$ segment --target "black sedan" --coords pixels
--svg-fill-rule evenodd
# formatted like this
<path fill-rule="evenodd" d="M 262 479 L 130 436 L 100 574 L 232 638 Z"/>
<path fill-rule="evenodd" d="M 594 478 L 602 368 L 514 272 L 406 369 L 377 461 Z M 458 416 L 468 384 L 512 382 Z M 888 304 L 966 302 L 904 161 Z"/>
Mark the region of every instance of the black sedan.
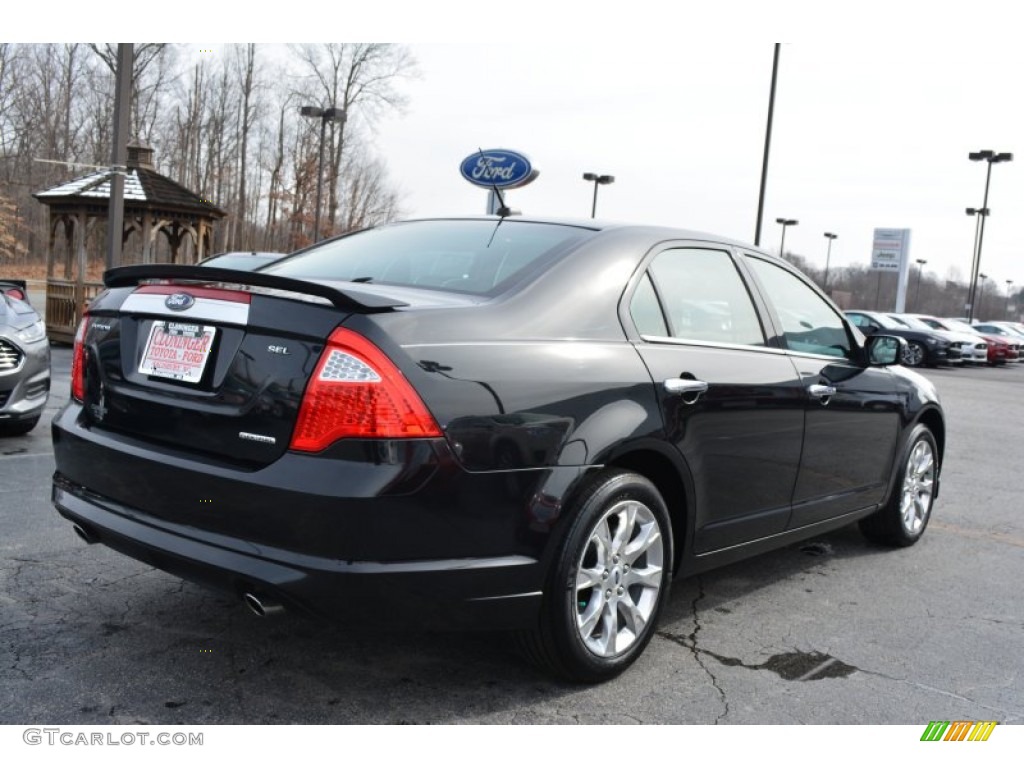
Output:
<path fill-rule="evenodd" d="M 49 396 L 50 384 L 50 351 L 45 324 L 29 302 L 25 281 L 0 279 L 0 436 L 12 436 L 24 434 L 33 429 L 40 419 Z"/>
<path fill-rule="evenodd" d="M 942 332 L 911 328 L 906 324 L 884 313 L 855 310 L 845 312 L 848 319 L 866 335 L 882 333 L 903 338 L 908 342 L 900 360 L 903 364 L 910 367 L 932 367 L 961 361 L 962 355 L 961 346 L 949 336 Z"/>
<path fill-rule="evenodd" d="M 235 594 L 260 616 L 284 608 L 360 623 L 515 630 L 526 656 L 563 677 L 590 682 L 610 678 L 633 662 L 651 638 L 674 576 L 689 575 L 856 522 L 875 541 L 906 547 L 921 538 L 937 492 L 947 429 L 931 383 L 895 364 L 905 342 L 889 335 L 865 339 L 814 285 L 785 262 L 741 243 L 675 229 L 542 220 L 482 218 L 422 220 L 388 225 L 320 243 L 256 272 L 160 265 L 114 269 L 77 333 L 70 401 L 54 420 L 54 503 L 80 535 L 171 572 Z"/>

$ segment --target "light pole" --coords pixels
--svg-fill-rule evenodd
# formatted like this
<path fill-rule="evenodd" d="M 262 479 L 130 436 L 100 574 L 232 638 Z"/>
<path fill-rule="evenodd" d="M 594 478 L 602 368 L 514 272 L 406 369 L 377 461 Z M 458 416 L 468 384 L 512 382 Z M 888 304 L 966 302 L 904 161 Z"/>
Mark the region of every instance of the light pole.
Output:
<path fill-rule="evenodd" d="M 611 184 L 615 181 L 615 177 L 611 175 L 600 175 L 590 172 L 585 172 L 582 177 L 586 181 L 592 181 L 594 185 L 591 219 L 596 218 L 596 206 L 598 190 L 599 185 Z"/>
<path fill-rule="evenodd" d="M 1008 321 L 1010 320 L 1010 311 L 1009 307 L 1010 303 L 1011 287 L 1014 281 L 1009 279 L 1005 281 L 1007 286 L 1006 293 L 1005 314 Z"/>
<path fill-rule="evenodd" d="M 828 280 L 830 260 L 830 256 L 832 241 L 838 237 L 835 233 L 825 232 L 824 237 L 828 239 L 827 255 L 826 260 L 826 265 L 823 283 L 823 290 L 827 293 Z"/>
<path fill-rule="evenodd" d="M 983 308 L 982 306 L 985 286 L 985 282 L 989 277 L 983 273 L 979 273 L 977 277 L 979 278 L 978 290 L 978 307 L 979 311 Z"/>
<path fill-rule="evenodd" d="M 793 219 L 777 218 L 775 222 L 782 226 L 782 230 L 780 248 L 780 257 L 785 259 L 784 252 L 784 245 L 786 230 L 787 226 L 794 226 L 799 224 L 798 220 Z"/>
<path fill-rule="evenodd" d="M 971 316 L 969 309 L 973 304 L 973 296 L 975 285 L 974 271 L 976 267 L 976 263 L 978 243 L 978 238 L 980 231 L 982 218 L 989 214 L 989 210 L 986 208 L 977 209 L 968 207 L 965 211 L 967 215 L 976 217 L 976 228 L 972 254 L 972 269 L 971 273 L 968 277 L 968 290 L 965 308 Z"/>
<path fill-rule="evenodd" d="M 919 302 L 918 302 L 921 283 L 922 270 L 924 265 L 928 263 L 927 260 L 921 259 L 915 259 L 918 266 L 917 284 L 915 291 L 914 306 L 915 310 L 919 312 L 920 310 Z"/>
<path fill-rule="evenodd" d="M 325 127 L 328 122 L 337 122 L 344 123 L 346 116 L 345 110 L 334 106 L 324 108 L 313 106 L 302 106 L 299 113 L 305 117 L 319 118 L 321 121 L 317 185 L 315 218 L 314 227 L 314 242 L 320 242 L 320 225 L 324 152 Z"/>
<path fill-rule="evenodd" d="M 989 213 L 987 202 L 988 198 L 992 167 L 993 163 L 1013 161 L 1013 154 L 1008 152 L 998 153 L 991 150 L 983 150 L 969 153 L 969 160 L 974 161 L 984 161 L 988 163 L 985 190 L 979 225 L 977 230 L 976 247 L 973 259 L 971 285 L 968 302 L 968 322 L 972 322 L 974 315 L 974 301 L 979 273 L 985 224 L 985 220 Z"/>

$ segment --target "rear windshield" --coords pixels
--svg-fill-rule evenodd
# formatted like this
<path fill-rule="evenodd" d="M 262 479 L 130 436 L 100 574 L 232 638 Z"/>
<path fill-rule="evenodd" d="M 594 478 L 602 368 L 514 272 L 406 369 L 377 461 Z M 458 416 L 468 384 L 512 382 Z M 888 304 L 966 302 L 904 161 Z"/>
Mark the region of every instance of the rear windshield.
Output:
<path fill-rule="evenodd" d="M 446 220 L 407 222 L 359 232 L 312 248 L 269 266 L 259 271 L 290 277 L 365 282 L 447 290 L 481 295 L 499 293 L 508 285 L 550 263 L 574 244 L 592 234 L 592 230 L 574 226 L 503 220 Z"/>

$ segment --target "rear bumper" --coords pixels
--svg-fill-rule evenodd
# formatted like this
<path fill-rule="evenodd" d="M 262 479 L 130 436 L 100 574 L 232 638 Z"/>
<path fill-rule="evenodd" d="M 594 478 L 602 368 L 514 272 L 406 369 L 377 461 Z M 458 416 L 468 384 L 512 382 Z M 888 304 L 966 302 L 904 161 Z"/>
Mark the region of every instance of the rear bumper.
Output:
<path fill-rule="evenodd" d="M 247 591 L 278 602 L 291 610 L 325 619 L 379 627 L 421 627 L 441 629 L 515 629 L 533 626 L 538 619 L 541 592 L 508 593 L 517 582 L 527 581 L 537 562 L 520 555 L 500 558 L 382 563 L 341 561 L 304 557 L 221 538 L 214 542 L 192 530 L 164 522 L 158 525 L 138 513 L 72 488 L 57 477 L 53 487 L 53 502 L 61 515 L 82 527 L 95 541 L 166 572 L 240 598 Z"/>
<path fill-rule="evenodd" d="M 165 571 L 237 596 L 251 591 L 294 610 L 324 618 L 388 627 L 519 629 L 537 625 L 545 573 L 544 562 L 557 516 L 531 505 L 546 480 L 579 472 L 574 468 L 473 475 L 444 460 L 442 446 L 410 453 L 427 466 L 389 466 L 378 459 L 364 463 L 292 455 L 283 465 L 249 473 L 200 464 L 84 426 L 77 420 L 81 406 L 71 403 L 53 421 L 56 464 L 52 498 L 59 513 L 83 528 L 101 544 Z M 388 495 L 397 475 L 416 479 L 401 495 Z M 311 479 L 325 477 L 331 482 L 318 485 Z"/>

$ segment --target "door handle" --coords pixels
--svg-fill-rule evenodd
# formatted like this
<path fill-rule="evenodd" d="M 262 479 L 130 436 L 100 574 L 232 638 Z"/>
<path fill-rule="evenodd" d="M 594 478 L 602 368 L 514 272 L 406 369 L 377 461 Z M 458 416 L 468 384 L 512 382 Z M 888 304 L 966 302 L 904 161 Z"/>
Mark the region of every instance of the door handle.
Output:
<path fill-rule="evenodd" d="M 832 386 L 817 384 L 808 386 L 808 391 L 811 397 L 815 397 L 821 399 L 822 403 L 827 405 L 829 398 L 836 394 L 836 388 Z"/>
<path fill-rule="evenodd" d="M 700 380 L 676 378 L 665 379 L 663 385 L 666 391 L 673 394 L 692 394 L 699 395 L 707 391 L 709 387 L 708 383 Z"/>

